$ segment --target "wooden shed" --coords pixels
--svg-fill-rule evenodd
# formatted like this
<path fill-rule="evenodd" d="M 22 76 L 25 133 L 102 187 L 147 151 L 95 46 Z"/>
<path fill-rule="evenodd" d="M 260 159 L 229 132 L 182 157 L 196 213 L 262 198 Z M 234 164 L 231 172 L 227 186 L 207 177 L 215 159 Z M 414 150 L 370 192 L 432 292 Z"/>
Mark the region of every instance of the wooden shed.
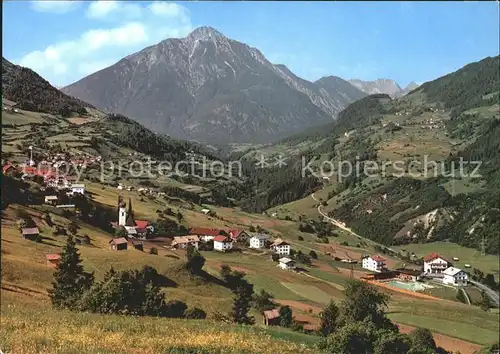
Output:
<path fill-rule="evenodd" d="M 60 255 L 58 254 L 47 254 L 46 257 L 46 264 L 48 267 L 55 268 L 57 267 L 60 261 Z"/>
<path fill-rule="evenodd" d="M 30 228 L 23 228 L 21 231 L 23 239 L 36 240 L 39 234 L 39 230 L 37 227 L 34 227 Z"/>
<path fill-rule="evenodd" d="M 277 309 L 271 309 L 273 310 L 268 310 L 263 312 L 264 324 L 267 326 L 275 325 L 279 325 L 280 323 L 280 317 L 279 310 Z"/>
<path fill-rule="evenodd" d="M 123 250 L 127 250 L 128 244 L 128 243 L 127 239 L 123 238 L 119 238 L 113 239 L 110 241 L 109 240 L 110 247 L 111 249 L 116 251 Z"/>

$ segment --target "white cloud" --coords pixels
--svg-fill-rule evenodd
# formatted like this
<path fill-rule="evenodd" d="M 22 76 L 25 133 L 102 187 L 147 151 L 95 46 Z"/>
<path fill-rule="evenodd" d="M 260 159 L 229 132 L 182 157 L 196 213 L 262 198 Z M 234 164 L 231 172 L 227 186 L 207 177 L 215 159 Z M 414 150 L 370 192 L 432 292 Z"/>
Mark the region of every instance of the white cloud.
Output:
<path fill-rule="evenodd" d="M 97 1 L 92 1 L 88 7 L 86 13 L 86 17 L 93 19 L 110 20 L 114 20 L 118 18 L 126 19 L 139 18 L 143 13 L 145 9 L 136 3 L 129 3 L 121 1 L 115 1 L 99 0 Z"/>
<path fill-rule="evenodd" d="M 20 65 L 28 67 L 43 74 L 47 72 L 56 76 L 60 76 L 68 72 L 68 65 L 76 64 L 81 66 L 80 60 L 88 58 L 94 55 L 102 49 L 107 49 L 133 47 L 147 42 L 148 38 L 147 30 L 141 23 L 131 22 L 120 27 L 109 29 L 98 29 L 90 30 L 84 33 L 78 38 L 74 40 L 57 43 L 49 46 L 43 50 L 34 51 L 26 55 L 19 61 Z"/>
<path fill-rule="evenodd" d="M 171 3 L 145 5 L 121 3 L 102 5 L 99 1 L 90 4 L 86 13 L 89 18 L 109 20 L 114 17 L 113 22 L 118 23 L 113 26 L 89 29 L 72 40 L 54 43 L 42 49 L 32 51 L 16 61 L 20 65 L 31 68 L 55 85 L 66 85 L 86 75 L 104 68 L 115 63 L 124 57 L 167 38 L 186 36 L 192 29 L 190 18 L 187 10 L 179 5 Z M 130 16 L 138 16 L 139 13 L 140 17 L 130 21 Z M 168 16 L 168 21 L 164 20 Z"/>
<path fill-rule="evenodd" d="M 187 9 L 184 7 L 175 3 L 165 2 L 161 1 L 157 1 L 150 4 L 149 8 L 153 14 L 158 16 L 173 17 L 184 17 L 188 16 L 187 13 Z"/>
<path fill-rule="evenodd" d="M 78 65 L 77 69 L 79 74 L 84 75 L 86 76 L 101 70 L 109 66 L 114 64 L 116 62 L 113 60 L 96 60 L 98 61 L 93 61 L 83 62 L 79 64 Z"/>
<path fill-rule="evenodd" d="M 41 12 L 51 13 L 62 14 L 75 10 L 81 5 L 81 1 L 61 1 L 39 0 L 31 1 L 31 8 L 36 11 Z"/>
<path fill-rule="evenodd" d="M 87 12 L 87 16 L 91 18 L 101 18 L 106 16 L 117 9 L 121 5 L 116 1 L 92 1 L 88 7 Z"/>

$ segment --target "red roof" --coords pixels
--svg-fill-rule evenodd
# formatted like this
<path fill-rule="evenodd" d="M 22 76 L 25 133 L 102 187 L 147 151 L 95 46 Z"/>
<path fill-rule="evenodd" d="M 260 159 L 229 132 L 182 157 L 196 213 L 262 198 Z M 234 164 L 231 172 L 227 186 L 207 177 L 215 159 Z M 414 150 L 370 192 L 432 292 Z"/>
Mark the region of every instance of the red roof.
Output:
<path fill-rule="evenodd" d="M 229 230 L 229 234 L 233 239 L 237 239 L 244 231 L 245 230 L 232 229 L 234 230 Z"/>
<path fill-rule="evenodd" d="M 217 236 L 222 234 L 226 232 L 225 231 L 220 229 L 208 228 L 203 228 L 199 227 L 197 228 L 193 228 L 189 230 L 189 233 L 195 235 L 196 235 Z"/>
<path fill-rule="evenodd" d="M 110 240 L 109 243 L 122 244 L 129 242 L 126 240 L 128 239 L 126 239 L 122 237 L 123 238 L 118 238 Z"/>
<path fill-rule="evenodd" d="M 14 168 L 15 170 L 15 166 L 9 163 L 3 166 L 3 173 L 5 174 L 10 168 Z"/>
<path fill-rule="evenodd" d="M 386 260 L 386 259 L 378 255 L 373 256 L 371 257 L 374 261 L 379 262 L 385 262 Z"/>
<path fill-rule="evenodd" d="M 212 240 L 219 242 L 230 242 L 226 236 L 220 235 L 221 236 L 217 236 Z"/>
<path fill-rule="evenodd" d="M 32 167 L 26 166 L 22 168 L 22 172 L 26 174 L 30 174 L 32 175 L 36 174 L 37 170 L 35 167 Z"/>
<path fill-rule="evenodd" d="M 135 220 L 136 227 L 140 229 L 145 229 L 150 223 L 149 221 L 145 220 Z"/>
<path fill-rule="evenodd" d="M 443 257 L 438 254 L 433 252 L 428 255 L 424 257 L 424 261 L 427 262 L 429 262 L 438 258 L 440 258 L 444 260 L 449 263 L 450 262 Z"/>
<path fill-rule="evenodd" d="M 60 255 L 58 254 L 47 254 L 46 256 L 47 260 L 58 260 L 60 259 Z"/>
<path fill-rule="evenodd" d="M 271 319 L 279 318 L 280 317 L 278 309 L 271 309 L 273 310 L 269 310 L 263 311 L 263 315 L 266 319 L 270 320 Z"/>

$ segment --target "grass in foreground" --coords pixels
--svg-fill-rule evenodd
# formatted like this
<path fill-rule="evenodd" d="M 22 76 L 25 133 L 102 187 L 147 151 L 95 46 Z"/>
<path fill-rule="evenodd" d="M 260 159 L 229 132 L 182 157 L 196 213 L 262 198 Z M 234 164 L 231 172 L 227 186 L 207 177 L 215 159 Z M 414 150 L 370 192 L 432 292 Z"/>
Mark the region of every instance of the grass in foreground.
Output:
<path fill-rule="evenodd" d="M 61 353 L 75 352 L 82 353 L 196 353 L 305 353 L 316 353 L 312 345 L 319 338 L 279 328 L 266 329 L 255 327 L 230 325 L 209 321 L 164 319 L 145 317 L 138 318 L 112 315 L 102 315 L 53 310 L 48 303 L 44 306 L 26 297 L 2 291 L 2 325 L 0 329 L 0 342 L 4 351 L 14 352 Z"/>

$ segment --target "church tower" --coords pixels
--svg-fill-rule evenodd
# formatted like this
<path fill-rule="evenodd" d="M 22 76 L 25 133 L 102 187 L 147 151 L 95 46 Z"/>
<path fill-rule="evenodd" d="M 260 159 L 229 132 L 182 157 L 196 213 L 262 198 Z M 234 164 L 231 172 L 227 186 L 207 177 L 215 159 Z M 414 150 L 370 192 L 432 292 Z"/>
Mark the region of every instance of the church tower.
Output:
<path fill-rule="evenodd" d="M 120 195 L 118 198 L 118 225 L 121 226 L 125 226 L 127 217 L 126 206 L 126 204 L 123 200 L 122 196 Z"/>

